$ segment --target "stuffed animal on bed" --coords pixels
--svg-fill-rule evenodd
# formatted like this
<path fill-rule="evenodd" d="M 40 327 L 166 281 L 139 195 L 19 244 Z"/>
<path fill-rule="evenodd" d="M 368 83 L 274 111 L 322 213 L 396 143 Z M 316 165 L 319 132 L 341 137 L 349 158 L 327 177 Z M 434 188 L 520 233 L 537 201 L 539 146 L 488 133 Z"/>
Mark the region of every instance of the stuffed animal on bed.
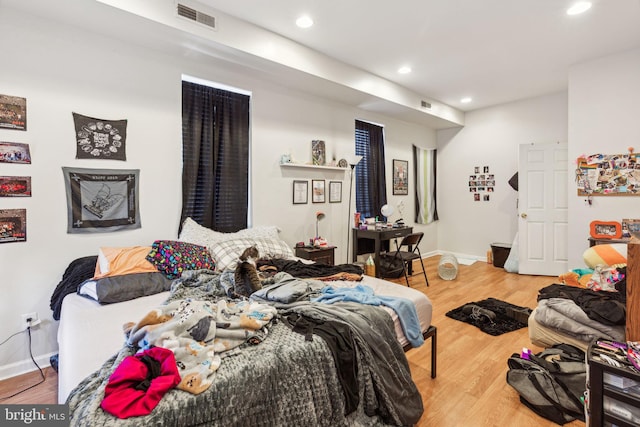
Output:
<path fill-rule="evenodd" d="M 589 281 L 590 281 L 593 270 L 589 269 L 575 269 L 559 276 L 560 282 L 566 285 L 577 287 L 581 287 L 586 288 Z"/>
<path fill-rule="evenodd" d="M 262 288 L 261 282 L 257 271 L 256 264 L 259 257 L 259 253 L 256 247 L 252 246 L 244 250 L 244 252 L 240 255 L 238 264 L 235 270 L 234 278 L 235 286 L 235 293 L 244 296 L 250 296 L 254 292 Z"/>

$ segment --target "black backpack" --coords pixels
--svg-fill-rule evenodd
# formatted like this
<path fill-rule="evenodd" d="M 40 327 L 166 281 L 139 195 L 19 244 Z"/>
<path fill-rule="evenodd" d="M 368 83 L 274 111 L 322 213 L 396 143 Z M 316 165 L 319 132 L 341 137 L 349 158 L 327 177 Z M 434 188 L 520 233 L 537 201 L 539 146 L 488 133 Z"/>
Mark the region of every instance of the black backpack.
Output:
<path fill-rule="evenodd" d="M 521 402 L 539 415 L 560 425 L 578 419 L 585 421 L 583 397 L 586 389 L 586 364 L 584 351 L 569 344 L 557 344 L 537 354 L 530 354 L 527 359 L 518 354 L 514 353 L 508 360 L 509 369 L 506 376 L 507 383 L 513 387 L 519 393 Z"/>

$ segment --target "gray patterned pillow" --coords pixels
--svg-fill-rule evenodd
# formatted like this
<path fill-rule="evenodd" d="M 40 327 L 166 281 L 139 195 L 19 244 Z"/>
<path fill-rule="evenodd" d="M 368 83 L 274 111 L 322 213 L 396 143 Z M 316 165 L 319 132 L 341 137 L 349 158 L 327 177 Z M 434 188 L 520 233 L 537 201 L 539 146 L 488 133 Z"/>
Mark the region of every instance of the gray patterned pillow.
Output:
<path fill-rule="evenodd" d="M 245 249 L 254 245 L 258 250 L 260 258 L 267 259 L 282 258 L 289 259 L 294 257 L 292 249 L 283 241 L 279 239 L 251 238 L 238 238 L 219 242 L 209 249 L 216 264 L 216 270 L 221 271 L 228 269 L 235 269 L 239 257 Z"/>
<path fill-rule="evenodd" d="M 178 240 L 185 242 L 207 247 L 209 250 L 221 242 L 241 238 L 258 239 L 279 239 L 279 229 L 275 226 L 258 226 L 246 229 L 233 233 L 223 233 L 210 229 L 199 224 L 191 218 L 187 217 L 184 222 Z"/>

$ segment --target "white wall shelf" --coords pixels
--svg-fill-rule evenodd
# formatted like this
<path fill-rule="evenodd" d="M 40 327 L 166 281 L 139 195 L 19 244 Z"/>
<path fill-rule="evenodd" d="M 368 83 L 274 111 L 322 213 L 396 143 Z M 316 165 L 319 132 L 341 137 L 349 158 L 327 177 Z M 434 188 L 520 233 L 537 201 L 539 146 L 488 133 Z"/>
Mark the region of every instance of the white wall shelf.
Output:
<path fill-rule="evenodd" d="M 349 169 L 347 168 L 335 166 L 327 166 L 307 164 L 291 163 L 281 163 L 280 166 L 283 167 L 301 168 L 316 169 L 330 170 L 339 171 L 346 171 Z"/>

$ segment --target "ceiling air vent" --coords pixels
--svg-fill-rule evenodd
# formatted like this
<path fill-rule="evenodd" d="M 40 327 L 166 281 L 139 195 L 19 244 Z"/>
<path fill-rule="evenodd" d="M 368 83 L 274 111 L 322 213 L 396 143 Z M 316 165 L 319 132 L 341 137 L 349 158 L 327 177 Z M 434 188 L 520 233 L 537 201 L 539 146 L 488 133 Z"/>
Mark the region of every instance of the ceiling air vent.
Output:
<path fill-rule="evenodd" d="M 188 19 L 207 26 L 213 29 L 216 29 L 216 19 L 215 17 L 201 12 L 181 4 L 178 4 L 177 7 L 178 15 Z"/>
<path fill-rule="evenodd" d="M 423 100 L 421 102 L 421 107 L 425 108 L 429 108 L 429 109 L 431 108 L 431 104 Z"/>

